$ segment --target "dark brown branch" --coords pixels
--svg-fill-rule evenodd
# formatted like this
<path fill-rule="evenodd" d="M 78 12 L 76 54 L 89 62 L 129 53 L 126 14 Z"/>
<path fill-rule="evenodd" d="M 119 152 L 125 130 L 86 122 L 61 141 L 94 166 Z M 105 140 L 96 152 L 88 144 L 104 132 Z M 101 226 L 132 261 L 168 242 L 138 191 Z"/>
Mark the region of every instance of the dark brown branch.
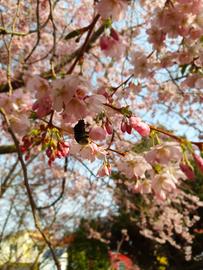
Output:
<path fill-rule="evenodd" d="M 32 55 L 36 49 L 40 41 L 41 36 L 40 29 L 40 21 L 39 8 L 40 2 L 41 1 L 37 0 L 36 14 L 37 26 L 37 39 L 35 44 L 32 49 L 28 55 L 25 59 L 24 61 L 27 62 L 27 61 Z"/>
<path fill-rule="evenodd" d="M 2 182 L 0 189 L 0 198 L 3 197 L 3 196 L 7 189 L 11 184 L 14 179 L 15 178 L 11 178 L 12 175 L 16 168 L 18 163 L 18 158 L 15 163 L 12 166 L 9 171 L 9 172 L 5 178 Z"/>
<path fill-rule="evenodd" d="M 62 60 L 58 65 L 56 65 L 54 69 L 56 73 L 59 72 L 60 72 L 61 68 L 62 68 L 69 63 L 80 53 L 81 49 L 80 47 L 79 49 L 78 49 L 70 55 L 65 56 Z M 99 27 L 98 30 L 93 33 L 89 41 L 85 51 L 88 52 L 91 48 L 92 44 L 96 42 L 97 40 L 101 35 L 107 27 L 109 27 L 110 26 L 105 23 Z M 15 90 L 19 88 L 24 86 L 24 82 L 22 78 L 23 73 L 18 78 L 11 81 L 12 89 Z M 40 76 L 46 79 L 51 79 L 53 75 L 53 74 L 52 70 L 50 70 L 46 72 L 43 72 Z M 9 86 L 7 83 L 5 84 L 0 85 L 0 93 L 5 93 L 9 91 Z"/>
<path fill-rule="evenodd" d="M 65 158 L 64 167 L 64 172 L 65 174 L 62 180 L 62 184 L 61 191 L 60 195 L 50 204 L 45 206 L 37 207 L 38 210 L 41 210 L 49 208 L 54 206 L 57 202 L 61 200 L 64 194 L 66 181 L 66 175 L 68 163 L 68 157 Z"/>
<path fill-rule="evenodd" d="M 80 50 L 73 64 L 70 68 L 68 72 L 68 74 L 71 74 L 75 67 L 77 63 L 83 55 L 85 52 L 89 43 L 89 41 L 95 26 L 100 16 L 101 15 L 96 15 L 94 19 L 90 25 L 87 36 L 86 37 L 85 41 Z"/>
<path fill-rule="evenodd" d="M 37 211 L 36 206 L 32 193 L 29 183 L 26 164 L 23 159 L 23 157 L 20 149 L 20 145 L 18 140 L 10 125 L 10 123 L 8 119 L 6 114 L 2 108 L 0 111 L 0 112 L 2 115 L 3 116 L 8 128 L 8 132 L 9 132 L 13 140 L 17 150 L 18 158 L 20 162 L 22 168 L 24 180 L 24 184 L 26 188 L 28 197 L 32 212 L 34 220 L 35 226 L 42 236 L 45 242 L 48 246 L 50 250 L 57 269 L 57 270 L 61 270 L 61 267 L 57 257 L 52 246 L 50 241 L 45 233 L 41 227 L 40 222 L 40 220 Z"/>
<path fill-rule="evenodd" d="M 0 148 L 0 156 L 1 154 L 5 154 L 16 153 L 17 152 L 16 147 L 15 145 L 1 145 Z"/>

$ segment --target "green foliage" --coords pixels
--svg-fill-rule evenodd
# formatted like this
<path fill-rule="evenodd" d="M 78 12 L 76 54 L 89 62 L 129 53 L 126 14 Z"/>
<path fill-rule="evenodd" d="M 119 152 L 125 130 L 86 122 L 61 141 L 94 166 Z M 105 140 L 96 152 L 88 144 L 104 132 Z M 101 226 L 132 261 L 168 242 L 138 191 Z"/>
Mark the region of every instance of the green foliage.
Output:
<path fill-rule="evenodd" d="M 67 270 L 108 270 L 110 269 L 110 265 L 108 253 L 107 245 L 98 240 L 94 239 L 88 239 L 86 235 L 85 234 L 84 230 L 80 229 L 76 234 L 77 235 L 75 240 L 73 244 L 68 248 L 68 255 L 69 253 L 68 262 L 68 266 Z"/>

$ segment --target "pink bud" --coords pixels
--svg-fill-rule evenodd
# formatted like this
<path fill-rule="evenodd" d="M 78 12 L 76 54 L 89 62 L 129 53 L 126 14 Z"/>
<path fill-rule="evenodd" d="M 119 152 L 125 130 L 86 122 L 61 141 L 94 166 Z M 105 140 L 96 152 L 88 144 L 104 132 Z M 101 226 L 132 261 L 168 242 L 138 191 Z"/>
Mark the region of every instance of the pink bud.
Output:
<path fill-rule="evenodd" d="M 197 154 L 193 154 L 194 159 L 200 171 L 203 173 L 203 158 L 202 158 L 198 155 Z"/>
<path fill-rule="evenodd" d="M 56 155 L 58 159 L 59 157 L 59 159 L 63 157 L 63 155 L 62 151 L 58 150 L 57 149 Z"/>
<path fill-rule="evenodd" d="M 30 153 L 27 153 L 25 156 L 25 160 L 27 161 L 30 157 Z"/>
<path fill-rule="evenodd" d="M 128 134 L 131 134 L 132 130 L 132 128 L 130 124 L 126 123 L 126 130 Z"/>
<path fill-rule="evenodd" d="M 182 171 L 186 176 L 189 180 L 194 180 L 195 179 L 195 175 L 193 170 L 186 164 L 182 163 L 180 163 L 180 168 Z"/>
<path fill-rule="evenodd" d="M 133 117 L 133 115 L 130 119 L 130 123 L 132 128 L 137 131 L 140 135 L 144 137 L 149 136 L 150 132 L 150 128 L 149 125 L 141 121 L 141 119 L 137 117 Z"/>
<path fill-rule="evenodd" d="M 119 41 L 119 35 L 117 31 L 112 28 L 111 29 L 110 35 L 114 40 Z"/>
<path fill-rule="evenodd" d="M 112 126 L 108 120 L 105 124 L 105 128 L 107 133 L 110 135 L 113 133 L 113 130 Z"/>
<path fill-rule="evenodd" d="M 104 35 L 104 37 L 103 35 L 100 39 L 100 46 L 101 50 L 108 50 L 109 48 L 109 44 L 110 42 L 109 37 Z"/>
<path fill-rule="evenodd" d="M 21 152 L 24 153 L 25 153 L 27 149 L 26 148 L 25 146 L 21 145 L 20 148 Z"/>
<path fill-rule="evenodd" d="M 62 140 L 61 144 L 64 146 L 62 147 L 69 148 L 69 143 L 67 142 L 63 142 Z"/>
<path fill-rule="evenodd" d="M 93 140 L 104 140 L 106 137 L 106 131 L 101 127 L 93 127 L 90 131 L 89 133 L 89 137 Z"/>
<path fill-rule="evenodd" d="M 146 123 L 142 122 L 136 127 L 138 128 L 135 129 L 141 136 L 145 137 L 149 136 L 150 132 L 150 128 Z"/>
<path fill-rule="evenodd" d="M 47 148 L 46 153 L 47 157 L 50 157 L 52 153 L 52 152 L 51 148 Z"/>
<path fill-rule="evenodd" d="M 63 150 L 61 152 L 62 156 L 65 157 L 69 154 L 69 148 L 65 147 L 67 148 L 63 148 Z"/>
<path fill-rule="evenodd" d="M 121 130 L 122 132 L 126 132 L 127 128 L 126 122 L 123 120 L 121 123 Z"/>

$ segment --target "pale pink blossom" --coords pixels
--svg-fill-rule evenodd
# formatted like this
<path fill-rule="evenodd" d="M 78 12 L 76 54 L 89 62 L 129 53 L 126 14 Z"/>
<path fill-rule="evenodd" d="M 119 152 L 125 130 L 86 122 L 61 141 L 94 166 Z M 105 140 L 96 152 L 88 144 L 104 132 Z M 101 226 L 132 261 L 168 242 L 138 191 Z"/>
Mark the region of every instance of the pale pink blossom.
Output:
<path fill-rule="evenodd" d="M 164 41 L 166 37 L 166 35 L 158 26 L 154 25 L 152 25 L 150 29 L 146 31 L 148 35 L 148 38 L 149 42 L 153 44 L 154 49 L 159 50 L 160 50 L 163 45 L 164 45 Z"/>
<path fill-rule="evenodd" d="M 52 91 L 53 107 L 55 110 L 59 112 L 63 110 L 65 106 L 65 102 L 67 104 L 73 97 L 75 93 L 76 89 L 72 87 L 72 88 L 68 86 L 69 80 L 69 78 L 65 78 L 67 79 L 61 79 L 53 81 L 52 86 Z"/>
<path fill-rule="evenodd" d="M 149 59 L 142 50 L 136 51 L 134 51 L 131 56 L 131 62 L 134 67 L 134 75 L 142 78 L 145 77 L 151 77 L 153 73 L 153 66 Z"/>
<path fill-rule="evenodd" d="M 152 192 L 151 181 L 146 179 L 142 180 L 140 180 L 138 179 L 136 183 L 132 188 L 133 193 L 134 192 L 137 192 L 141 194 L 148 194 Z"/>
<path fill-rule="evenodd" d="M 119 34 L 113 29 L 111 29 L 111 33 L 109 36 L 105 35 L 103 35 L 100 39 L 100 46 L 101 50 L 105 53 L 106 56 L 109 56 L 118 60 L 123 56 L 125 51 L 125 47 L 123 42 L 121 38 L 120 40 Z"/>
<path fill-rule="evenodd" d="M 102 127 L 96 126 L 94 127 L 93 127 L 90 129 L 89 136 L 92 140 L 101 140 L 101 141 L 105 139 L 106 137 L 106 132 Z"/>
<path fill-rule="evenodd" d="M 18 134 L 20 136 L 21 136 L 25 135 L 28 131 L 30 126 L 30 122 L 27 115 L 23 114 L 19 115 L 13 116 L 15 115 L 13 115 L 9 117 L 9 120 L 12 130 Z"/>
<path fill-rule="evenodd" d="M 94 143 L 92 142 L 86 145 L 82 145 L 74 143 L 73 142 L 70 146 L 70 154 L 73 155 L 78 155 L 83 159 L 87 159 L 91 161 L 92 163 L 96 158 L 103 159 L 104 159 L 107 153 L 104 148 L 98 146 Z"/>
<path fill-rule="evenodd" d="M 123 0 L 101 0 L 96 6 L 96 8 L 97 12 L 101 15 L 103 19 L 105 19 L 112 18 L 110 19 L 117 21 L 115 20 L 120 20 L 123 16 L 126 10 L 127 10 L 128 4 L 127 6 L 127 1 Z"/>
<path fill-rule="evenodd" d="M 37 76 L 29 77 L 26 83 L 26 89 L 32 93 L 35 93 L 36 98 L 39 99 L 44 98 L 44 97 L 49 95 L 50 93 L 50 86 L 48 81 L 44 79 L 39 76 L 35 75 Z"/>
<path fill-rule="evenodd" d="M 97 175 L 101 177 L 108 176 L 111 174 L 111 165 L 108 163 L 104 162 L 104 163 L 99 169 L 97 173 Z"/>
<path fill-rule="evenodd" d="M 37 116 L 41 118 L 42 117 L 46 116 L 51 110 L 52 108 L 52 102 L 49 96 L 45 96 L 39 99 L 33 104 L 32 108 L 35 112 L 36 111 Z"/>
<path fill-rule="evenodd" d="M 90 116 L 94 116 L 100 112 L 102 112 L 103 111 L 105 107 L 104 105 L 106 102 L 106 98 L 102 95 L 92 94 L 94 95 L 89 96 L 84 99 L 84 101 L 86 105 L 87 111 L 88 109 L 88 113 Z"/>
<path fill-rule="evenodd" d="M 52 83 L 52 92 L 53 106 L 55 110 L 59 112 L 67 108 L 68 105 L 74 97 L 80 100 L 83 100 L 87 94 L 91 89 L 91 85 L 84 77 L 76 75 L 69 75 L 63 79 L 54 80 Z"/>
<path fill-rule="evenodd" d="M 0 99 L 0 107 L 4 108 L 5 112 L 10 113 L 12 113 L 13 109 L 13 103 L 12 99 L 8 94 L 2 93 L 1 92 Z"/>
<path fill-rule="evenodd" d="M 70 102 L 66 105 L 64 112 L 62 113 L 63 121 L 69 123 L 73 123 L 77 121 L 86 117 L 88 113 L 86 105 L 84 101 L 76 98 L 72 98 Z"/>
<path fill-rule="evenodd" d="M 159 174 L 156 174 L 152 180 L 152 188 L 154 191 L 158 199 L 165 200 L 168 192 L 171 192 L 175 190 L 176 188 L 177 180 L 174 176 L 173 174 L 172 174 L 167 170 Z"/>
<path fill-rule="evenodd" d="M 139 177 L 141 178 L 145 177 L 145 172 L 152 169 L 151 165 L 147 162 L 143 156 L 135 154 L 136 153 L 130 152 L 129 152 L 122 158 L 120 160 L 117 164 L 119 170 L 123 173 L 129 178 L 134 178 L 132 177 L 139 178 Z"/>
<path fill-rule="evenodd" d="M 146 153 L 145 156 L 146 160 L 151 164 L 153 164 L 158 163 L 167 165 L 168 164 L 173 161 L 174 162 L 179 163 L 182 157 L 182 153 L 181 148 L 179 144 L 175 142 L 166 142 L 164 143 L 153 147 L 153 149 Z"/>

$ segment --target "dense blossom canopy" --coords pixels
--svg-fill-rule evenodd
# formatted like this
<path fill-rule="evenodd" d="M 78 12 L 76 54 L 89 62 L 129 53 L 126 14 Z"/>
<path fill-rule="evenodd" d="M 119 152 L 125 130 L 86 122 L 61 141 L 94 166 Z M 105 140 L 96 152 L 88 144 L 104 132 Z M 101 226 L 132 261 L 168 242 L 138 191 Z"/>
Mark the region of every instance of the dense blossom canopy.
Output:
<path fill-rule="evenodd" d="M 5 220 L 10 210 L 13 217 L 20 214 L 19 225 L 35 226 L 50 249 L 56 268 L 61 269 L 55 253 L 50 236 L 54 231 L 53 240 L 63 238 L 65 232 L 70 228 L 77 227 L 82 217 L 91 218 L 101 215 L 111 218 L 121 209 L 135 219 L 141 234 L 162 244 L 167 242 L 179 249 L 183 249 L 186 259 L 192 259 L 192 242 L 194 237 L 190 229 L 200 218 L 197 214 L 197 209 L 203 205 L 193 187 L 198 179 L 203 180 L 203 135 L 202 105 L 203 99 L 203 0 L 101 0 L 97 1 L 89 0 L 80 1 L 68 0 L 7 0 L 0 3 L 0 81 L 1 144 L 0 148 L 2 176 L 0 197 Z M 131 260 L 122 255 L 130 269 L 134 269 Z M 7 228 L 7 233 L 12 232 L 12 222 Z M 90 237 L 95 238 L 96 232 L 92 235 L 89 227 Z M 108 243 L 100 234 L 99 239 Z M 10 201 L 11 210 L 5 204 Z M 112 267 L 116 268 L 118 263 L 114 262 Z M 111 260 L 115 253 L 110 253 Z M 28 211 L 27 202 L 31 211 Z"/>

